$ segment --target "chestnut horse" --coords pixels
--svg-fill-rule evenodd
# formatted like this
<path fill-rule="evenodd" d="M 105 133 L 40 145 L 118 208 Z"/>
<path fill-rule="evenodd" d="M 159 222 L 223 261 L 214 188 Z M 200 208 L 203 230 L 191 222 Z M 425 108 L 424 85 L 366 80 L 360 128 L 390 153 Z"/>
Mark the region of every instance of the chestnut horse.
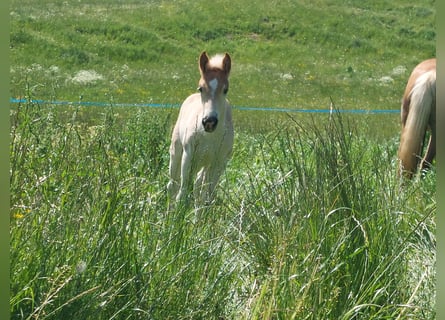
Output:
<path fill-rule="evenodd" d="M 232 152 L 234 133 L 232 121 L 231 107 L 226 98 L 229 86 L 228 78 L 231 70 L 231 59 L 229 54 L 219 55 L 209 58 L 206 52 L 202 52 L 199 58 L 199 68 L 201 77 L 199 81 L 198 93 L 192 94 L 182 103 L 177 121 L 173 130 L 170 148 L 170 161 L 169 168 L 170 180 L 168 184 L 169 198 L 180 201 L 191 198 L 192 190 L 196 202 L 207 203 L 211 201 L 216 186 L 220 176 L 224 170 Z"/>
<path fill-rule="evenodd" d="M 436 153 L 436 63 L 436 59 L 432 58 L 424 61 L 417 65 L 413 70 L 410 76 L 403 96 L 401 110 L 401 119 L 402 127 L 399 150 L 398 149 L 399 167 L 399 174 L 410 179 L 417 170 L 420 160 L 420 170 L 429 169 Z M 422 153 L 426 132 L 429 127 L 431 133 L 426 152 L 422 159 Z"/>

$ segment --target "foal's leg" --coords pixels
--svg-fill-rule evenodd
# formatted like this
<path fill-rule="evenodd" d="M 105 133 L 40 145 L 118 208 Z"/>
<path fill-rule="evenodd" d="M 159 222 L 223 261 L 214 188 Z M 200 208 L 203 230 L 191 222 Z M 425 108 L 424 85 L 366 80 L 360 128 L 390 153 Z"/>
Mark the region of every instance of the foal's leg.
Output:
<path fill-rule="evenodd" d="M 179 201 L 186 200 L 190 197 L 190 193 L 192 185 L 193 180 L 192 179 L 192 155 L 193 153 L 189 150 L 183 150 L 181 162 L 181 178 L 180 189 L 176 199 Z"/>
<path fill-rule="evenodd" d="M 205 192 L 205 201 L 210 202 L 212 201 L 215 195 L 215 190 L 218 183 L 220 177 L 224 171 L 226 164 L 226 160 L 220 159 L 222 160 L 218 161 L 211 166 L 208 173 L 208 178 L 206 179 Z"/>
<path fill-rule="evenodd" d="M 168 191 L 170 199 L 174 199 L 178 192 L 181 181 L 181 162 L 183 150 L 179 138 L 172 141 L 170 148 L 170 154 L 169 173 L 170 179 L 167 186 Z"/>
<path fill-rule="evenodd" d="M 195 201 L 199 203 L 203 201 L 204 199 L 205 188 L 207 173 L 208 169 L 204 166 L 198 173 L 196 179 L 194 183 L 194 187 L 193 188 Z"/>

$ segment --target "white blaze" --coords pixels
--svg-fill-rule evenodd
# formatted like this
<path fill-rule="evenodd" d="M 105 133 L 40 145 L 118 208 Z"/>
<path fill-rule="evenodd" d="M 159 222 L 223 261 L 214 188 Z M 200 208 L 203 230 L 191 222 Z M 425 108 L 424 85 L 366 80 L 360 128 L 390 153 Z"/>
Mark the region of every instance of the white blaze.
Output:
<path fill-rule="evenodd" d="M 209 81 L 209 85 L 211 90 L 211 93 L 212 97 L 215 97 L 215 95 L 218 85 L 218 81 L 216 78 Z"/>

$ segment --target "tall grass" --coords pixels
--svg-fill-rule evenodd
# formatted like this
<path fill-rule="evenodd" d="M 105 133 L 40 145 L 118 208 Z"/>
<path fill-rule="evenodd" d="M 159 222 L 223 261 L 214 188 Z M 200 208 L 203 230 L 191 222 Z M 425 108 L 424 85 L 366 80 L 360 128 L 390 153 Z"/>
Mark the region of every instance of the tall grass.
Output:
<path fill-rule="evenodd" d="M 99 110 L 98 120 L 93 123 L 84 122 L 82 107 L 60 108 L 26 103 L 11 111 L 11 314 L 13 319 L 222 319 L 402 319 L 411 318 L 434 319 L 435 212 L 435 173 L 431 172 L 424 178 L 401 185 L 395 175 L 396 141 L 379 144 L 363 134 L 354 122 L 347 121 L 338 115 L 316 117 L 303 123 L 290 116 L 275 129 L 255 135 L 241 130 L 237 131 L 234 155 L 221 182 L 216 203 L 196 211 L 192 208 L 168 209 L 166 193 L 168 149 L 172 121 L 170 112 L 134 108 L 130 112 L 111 106 Z"/>
<path fill-rule="evenodd" d="M 248 180 L 249 184 L 239 183 L 241 188 L 233 193 L 242 199 L 242 223 L 239 228 L 241 246 L 252 263 L 254 281 L 257 286 L 252 294 L 254 307 L 246 316 L 250 318 L 310 319 L 379 319 L 384 318 L 393 319 L 406 313 L 411 314 L 417 307 L 405 303 L 412 294 L 407 282 L 414 268 L 412 260 L 407 260 L 416 246 L 419 226 L 423 229 L 428 220 L 427 239 L 432 239 L 435 203 L 430 194 L 422 199 L 423 207 L 416 212 L 406 212 L 407 201 L 417 193 L 419 186 L 403 189 L 394 175 L 394 145 L 377 145 L 360 136 L 357 128 L 351 128 L 343 122 L 341 117 L 334 117 L 321 126 L 317 125 L 301 128 L 296 124 L 294 130 L 276 133 L 263 137 L 257 145 L 257 150 L 263 150 L 262 157 L 244 164 L 248 169 L 243 180 Z M 435 246 L 428 240 L 423 248 L 430 264 L 434 260 L 431 255 Z M 420 266 L 429 277 L 434 267 L 429 264 L 427 270 Z M 434 296 L 434 286 L 431 282 L 427 291 Z M 428 309 L 426 318 L 433 317 L 434 311 Z M 419 283 L 424 289 L 425 273 Z M 425 318 L 425 309 L 420 312 Z M 252 156 L 244 158 L 251 160 Z"/>

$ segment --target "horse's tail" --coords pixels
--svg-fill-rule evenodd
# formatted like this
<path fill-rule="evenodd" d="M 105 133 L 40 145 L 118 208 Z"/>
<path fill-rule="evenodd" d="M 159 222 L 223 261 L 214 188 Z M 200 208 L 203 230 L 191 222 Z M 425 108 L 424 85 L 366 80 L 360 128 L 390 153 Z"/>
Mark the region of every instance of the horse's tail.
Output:
<path fill-rule="evenodd" d="M 436 81 L 436 71 L 432 70 L 420 76 L 416 81 L 409 95 L 410 102 L 406 122 L 402 126 L 402 130 L 398 155 L 400 162 L 400 169 L 406 177 L 410 177 L 416 171 L 426 132 L 431 112 L 435 112 L 432 105 L 435 105 Z"/>

